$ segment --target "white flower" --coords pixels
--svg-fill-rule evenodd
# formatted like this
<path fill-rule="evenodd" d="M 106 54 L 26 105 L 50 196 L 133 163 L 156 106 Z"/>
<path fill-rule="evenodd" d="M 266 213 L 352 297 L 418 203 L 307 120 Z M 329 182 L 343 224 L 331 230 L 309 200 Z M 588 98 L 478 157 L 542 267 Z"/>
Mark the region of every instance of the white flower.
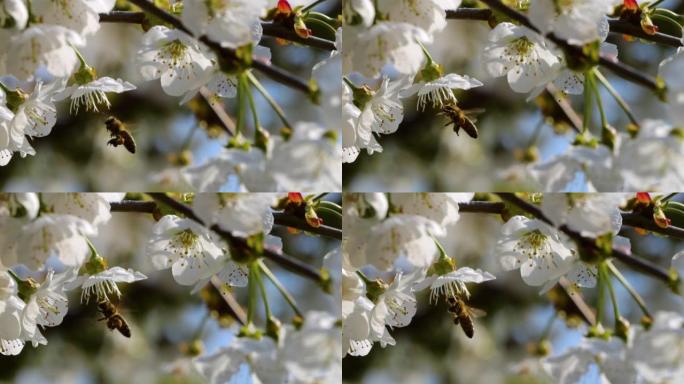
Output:
<path fill-rule="evenodd" d="M 79 47 L 85 45 L 84 39 L 77 33 L 62 26 L 54 25 L 37 24 L 28 28 L 13 36 L 10 41 L 7 50 L 11 55 L 4 52 L 7 74 L 13 75 L 22 80 L 31 80 L 38 69 L 43 68 L 51 75 L 60 78 L 67 78 L 76 69 L 79 62 L 72 46 Z"/>
<path fill-rule="evenodd" d="M 147 255 L 151 257 L 155 267 L 160 270 L 171 267 L 173 276 L 177 283 L 184 285 L 193 285 L 201 279 L 205 279 L 217 272 L 220 266 L 219 258 L 223 256 L 223 252 L 212 237 L 210 232 L 204 227 L 189 219 L 184 219 L 171 215 L 166 215 L 155 225 L 153 235 L 147 245 Z"/>
<path fill-rule="evenodd" d="M 660 63 L 658 73 L 662 78 L 667 86 L 667 100 L 668 112 L 673 124 L 680 127 L 684 125 L 684 79 L 681 75 L 684 64 L 684 48 L 680 47 L 675 54 L 667 58 Z"/>
<path fill-rule="evenodd" d="M 28 141 L 27 137 L 43 137 L 48 135 L 56 122 L 56 108 L 51 98 L 56 90 L 57 82 L 45 86 L 40 82 L 38 82 L 31 93 L 27 95 L 24 91 L 18 88 L 11 92 L 17 92 L 24 100 L 15 110 L 11 116 L 11 120 L 4 124 L 0 124 L 0 150 L 4 150 L 8 151 L 6 159 L 0 160 L 0 165 L 6 165 L 12 157 L 11 152 L 19 152 L 22 157 L 35 154 L 35 151 Z"/>
<path fill-rule="evenodd" d="M 44 281 L 30 297 L 27 301 L 22 313 L 22 332 L 28 339 L 35 340 L 43 338 L 38 326 L 45 327 L 53 327 L 59 325 L 62 321 L 68 310 L 68 300 L 64 292 L 65 288 L 65 284 L 72 280 L 76 273 L 76 269 L 70 269 L 55 276 L 53 269 L 48 271 Z"/>
<path fill-rule="evenodd" d="M 41 196 L 46 210 L 53 213 L 72 215 L 87 221 L 96 228 L 109 221 L 111 217 L 111 208 L 107 194 L 91 193 L 46 193 Z"/>
<path fill-rule="evenodd" d="M 626 195 L 613 193 L 597 194 L 583 194 L 579 193 L 565 194 L 550 193 L 544 195 L 541 207 L 545 215 L 557 226 L 567 224 L 569 228 L 579 232 L 584 236 L 591 237 L 598 237 L 607 233 L 617 234 L 620 230 L 622 225 L 622 218 L 619 207 L 626 202 Z"/>
<path fill-rule="evenodd" d="M 300 191 L 304 192 L 325 191 L 334 191 L 342 189 L 342 173 L 341 152 L 339 141 L 334 137 L 335 131 L 327 131 L 315 123 L 300 123 L 294 127 L 294 133 L 287 141 L 283 141 L 279 138 L 274 138 L 274 145 L 267 162 L 267 169 L 277 184 L 280 191 Z"/>
<path fill-rule="evenodd" d="M 259 340 L 248 338 L 235 338 L 229 346 L 221 349 L 214 354 L 197 358 L 194 362 L 197 370 L 209 383 L 216 384 L 229 382 L 240 370 L 244 363 L 250 367 L 252 382 L 261 383 L 282 383 L 287 382 L 287 372 L 283 367 L 277 356 L 277 346 L 273 339 L 266 337 Z"/>
<path fill-rule="evenodd" d="M 338 382 L 342 376 L 342 355 L 340 327 L 336 325 L 338 319 L 326 312 L 316 311 L 310 311 L 305 313 L 303 326 L 299 329 L 286 328 L 283 345 L 279 353 L 279 358 L 291 377 L 292 382 L 313 384 Z"/>
<path fill-rule="evenodd" d="M 413 76 L 418 72 L 424 60 L 420 43 L 427 43 L 430 39 L 424 30 L 407 23 L 385 22 L 376 24 L 371 27 L 360 32 L 353 28 L 344 28 L 343 33 L 343 47 L 341 51 L 345 52 L 343 60 L 343 73 L 350 73 L 356 71 L 367 77 L 374 77 L 380 74 L 382 69 L 388 64 L 393 66 L 400 74 Z"/>
<path fill-rule="evenodd" d="M 541 190 L 552 192 L 561 192 L 571 188 L 571 184 L 576 178 L 578 173 L 583 174 L 586 179 L 587 189 L 591 191 L 617 191 L 625 189 L 622 174 L 615 169 L 615 160 L 614 155 L 608 147 L 600 145 L 595 148 L 580 145 L 578 146 L 570 146 L 565 153 L 553 157 L 545 162 L 532 165 L 529 173 L 542 185 Z"/>
<path fill-rule="evenodd" d="M 28 10 L 24 1 L 22 0 L 4 0 L 0 6 L 0 26 L 10 26 L 18 30 L 24 29 L 28 20 Z"/>
<path fill-rule="evenodd" d="M 545 84 L 552 80 L 557 66 L 560 64 L 558 58 L 547 45 L 542 36 L 522 26 L 518 26 L 507 22 L 499 23 L 489 34 L 489 42 L 483 51 L 483 59 L 486 71 L 493 77 L 507 76 L 507 80 L 513 91 L 520 93 L 528 93 L 540 85 Z"/>
<path fill-rule="evenodd" d="M 571 349 L 562 355 L 547 358 L 543 360 L 543 367 L 553 378 L 555 383 L 564 384 L 580 383 L 589 372 L 592 367 L 598 367 L 599 382 L 606 383 L 634 383 L 639 382 L 636 371 L 631 361 L 626 356 L 627 348 L 622 340 L 615 338 L 607 341 L 597 338 L 584 339 L 580 345 Z"/>
<path fill-rule="evenodd" d="M 365 296 L 361 296 L 353 301 L 342 301 L 342 308 L 343 323 L 342 334 L 342 350 L 345 356 L 348 354 L 352 356 L 364 356 L 368 354 L 372 348 L 374 342 L 379 341 L 382 347 L 395 344 L 394 340 L 389 333 L 386 327 L 382 327 L 381 334 L 375 333 L 370 325 L 371 310 L 374 308 L 374 304 Z"/>
<path fill-rule="evenodd" d="M 501 236 L 497 242 L 495 254 L 500 257 L 501 265 L 507 270 L 520 269 L 522 278 L 528 285 L 535 286 L 544 285 L 543 291 L 549 288 L 561 277 L 571 270 L 576 259 L 571 250 L 564 245 L 556 229 L 538 220 L 531 220 L 523 216 L 514 216 L 501 228 Z"/>
<path fill-rule="evenodd" d="M 40 206 L 40 202 L 36 193 L 2 193 L 0 196 L 0 216 L 25 217 L 29 219 L 33 219 L 37 216 Z"/>
<path fill-rule="evenodd" d="M 216 194 L 210 193 L 196 195 L 193 204 L 193 211 L 208 225 L 218 224 L 223 229 L 231 232 L 236 235 L 245 237 L 260 233 L 270 233 L 274 220 L 271 206 L 274 202 L 274 195 L 270 194 L 220 193 Z"/>
<path fill-rule="evenodd" d="M 397 259 L 402 257 L 416 268 L 428 267 L 432 262 L 437 250 L 432 236 L 438 237 L 444 235 L 444 229 L 433 221 L 420 216 L 399 214 L 393 215 L 379 224 L 374 226 L 367 235 L 368 241 L 362 254 L 352 255 L 352 262 L 356 267 L 370 264 L 381 270 L 389 270 Z"/>
<path fill-rule="evenodd" d="M 379 0 L 377 3 L 378 12 L 382 13 L 390 22 L 404 22 L 418 27 L 424 30 L 431 37 L 437 32 L 443 29 L 447 25 L 445 9 L 456 9 L 461 5 L 461 0 Z"/>
<path fill-rule="evenodd" d="M 213 63 L 203 51 L 198 42 L 190 36 L 181 31 L 160 26 L 153 26 L 143 37 L 142 46 L 137 55 L 137 61 L 142 75 L 145 80 L 161 79 L 161 86 L 166 93 L 172 96 L 180 96 L 190 92 L 195 93 L 197 89 L 208 82 L 212 74 Z"/>
<path fill-rule="evenodd" d="M 246 44 L 259 42 L 260 34 L 254 34 L 255 29 L 260 30 L 260 17 L 267 7 L 267 0 L 241 0 L 219 1 L 188 0 L 184 4 L 182 16 L 182 21 L 192 32 L 195 36 L 206 35 L 212 40 L 226 47 L 236 48 Z"/>
<path fill-rule="evenodd" d="M 679 190 L 684 188 L 684 170 L 680 165 L 684 160 L 684 139 L 678 131 L 670 125 L 660 120 L 648 120 L 643 121 L 638 137 L 624 140 L 617 155 L 615 170 L 624 177 L 626 190 L 645 190 L 660 191 Z"/>
<path fill-rule="evenodd" d="M 99 28 L 99 21 L 98 12 L 90 6 L 89 1 L 85 0 L 67 0 L 63 1 L 43 0 L 32 0 L 30 4 L 31 8 L 31 14 L 39 19 L 42 23 L 54 25 L 60 25 L 76 32 L 83 36 L 94 34 Z"/>
<path fill-rule="evenodd" d="M 479 81 L 466 75 L 460 75 L 452 73 L 431 81 L 421 81 L 400 92 L 400 97 L 409 97 L 417 93 L 418 95 L 418 101 L 417 108 L 423 111 L 428 104 L 435 108 L 440 108 L 445 104 L 457 102 L 452 89 L 459 89 L 466 90 L 484 85 Z"/>
<path fill-rule="evenodd" d="M 375 19 L 376 10 L 372 0 L 351 0 L 343 3 L 344 8 L 343 11 L 343 15 L 345 19 L 345 25 L 356 25 L 360 24 L 367 28 L 371 26 Z"/>
<path fill-rule="evenodd" d="M 26 304 L 14 294 L 5 297 L 0 300 L 0 354 L 5 355 L 18 355 L 23 349 L 25 343 L 22 337 L 22 323 L 21 314 Z"/>
<path fill-rule="evenodd" d="M 145 275 L 137 271 L 116 266 L 95 274 L 78 275 L 75 280 L 66 285 L 66 289 L 70 290 L 78 287 L 82 287 L 81 302 L 88 302 L 94 292 L 97 301 L 108 300 L 108 294 L 114 294 L 119 298 L 121 294 L 117 286 L 117 282 L 130 283 L 148 278 Z"/>
<path fill-rule="evenodd" d="M 607 23 L 606 15 L 612 13 L 614 7 L 622 1 L 610 0 L 574 0 L 563 2 L 559 2 L 552 0 L 534 0 L 530 2 L 529 13 L 530 21 L 545 34 L 552 32 L 557 36 L 567 41 L 571 44 L 581 45 L 602 39 L 601 27 L 603 23 Z"/>
<path fill-rule="evenodd" d="M 370 324 L 373 331 L 377 334 L 383 334 L 385 331 L 385 326 L 394 327 L 404 327 L 409 324 L 416 312 L 417 308 L 417 301 L 412 291 L 414 284 L 423 277 L 423 270 L 417 269 L 416 271 L 404 276 L 400 273 L 396 275 L 394 280 L 377 299 L 375 305 L 371 311 L 370 318 Z"/>
<path fill-rule="evenodd" d="M 684 320 L 680 314 L 672 312 L 657 312 L 654 317 L 653 326 L 649 329 L 637 328 L 634 333 L 633 341 L 631 347 L 628 351 L 628 356 L 639 374 L 648 383 L 681 382 L 684 377 L 684 363 L 681 357 L 684 353 Z"/>
<path fill-rule="evenodd" d="M 471 201 L 474 195 L 473 193 L 398 193 L 392 195 L 391 199 L 393 207 L 402 213 L 422 216 L 438 223 L 442 226 L 450 225 L 457 222 L 459 218 L 459 203 Z"/>
<path fill-rule="evenodd" d="M 84 84 L 76 84 L 69 86 L 55 96 L 55 101 L 63 100 L 67 98 L 71 98 L 70 109 L 71 114 L 77 114 L 80 106 L 83 105 L 86 111 L 91 111 L 99 112 L 98 105 L 104 106 L 108 109 L 111 105 L 106 95 L 107 92 L 122 93 L 136 88 L 133 84 L 119 79 L 113 79 L 109 77 L 103 77 Z"/>
<path fill-rule="evenodd" d="M 88 253 L 88 246 L 83 236 L 95 236 L 97 232 L 96 228 L 87 221 L 72 215 L 52 214 L 44 214 L 20 228 L 15 239 L 16 255 L 19 263 L 25 264 L 28 268 L 36 270 L 42 267 L 50 255 L 54 254 L 65 266 L 73 268 L 80 267 Z"/>
<path fill-rule="evenodd" d="M 266 155 L 262 150 L 251 146 L 249 150 L 234 148 L 226 149 L 206 163 L 202 165 L 185 168 L 182 173 L 185 180 L 200 192 L 204 192 L 221 190 L 223 186 L 227 183 L 230 176 L 238 176 L 242 190 L 251 191 L 273 191 L 277 190 L 275 182 L 266 169 Z"/>
<path fill-rule="evenodd" d="M 458 269 L 442 275 L 434 274 L 429 275 L 422 280 L 416 283 L 413 289 L 419 291 L 429 287 L 431 291 L 430 298 L 430 302 L 437 303 L 439 296 L 444 296 L 445 298 L 461 296 L 468 298 L 470 294 L 465 283 L 480 283 L 495 279 L 495 276 L 479 269 L 473 269 L 469 267 L 462 267 Z"/>

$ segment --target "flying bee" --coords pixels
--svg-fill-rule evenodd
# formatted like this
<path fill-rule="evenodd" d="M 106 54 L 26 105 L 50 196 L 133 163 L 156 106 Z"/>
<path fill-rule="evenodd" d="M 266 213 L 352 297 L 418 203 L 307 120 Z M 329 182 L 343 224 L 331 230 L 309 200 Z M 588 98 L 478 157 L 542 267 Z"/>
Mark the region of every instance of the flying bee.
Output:
<path fill-rule="evenodd" d="M 136 144 L 133 137 L 127 128 L 125 124 L 115 117 L 111 116 L 105 121 L 106 130 L 108 130 L 111 138 L 107 144 L 117 147 L 122 144 L 130 153 L 135 154 L 136 150 Z"/>
<path fill-rule="evenodd" d="M 103 316 L 102 318 L 98 319 L 98 321 L 107 320 L 107 327 L 111 330 L 117 329 L 123 336 L 130 338 L 131 334 L 130 329 L 126 321 L 123 317 L 118 311 L 118 308 L 113 304 L 109 301 L 105 300 L 98 303 L 98 308 Z"/>
<path fill-rule="evenodd" d="M 449 310 L 452 316 L 455 325 L 461 324 L 460 325 L 467 337 L 472 338 L 474 335 L 474 327 L 473 318 L 481 317 L 487 314 L 485 312 L 476 308 L 469 307 L 462 298 L 458 297 L 448 297 Z"/>
<path fill-rule="evenodd" d="M 478 130 L 475 124 L 478 120 L 474 116 L 485 111 L 481 109 L 462 110 L 456 103 L 449 103 L 442 107 L 440 114 L 447 116 L 450 120 L 445 126 L 452 124 L 455 132 L 457 136 L 462 128 L 471 138 L 478 139 Z"/>

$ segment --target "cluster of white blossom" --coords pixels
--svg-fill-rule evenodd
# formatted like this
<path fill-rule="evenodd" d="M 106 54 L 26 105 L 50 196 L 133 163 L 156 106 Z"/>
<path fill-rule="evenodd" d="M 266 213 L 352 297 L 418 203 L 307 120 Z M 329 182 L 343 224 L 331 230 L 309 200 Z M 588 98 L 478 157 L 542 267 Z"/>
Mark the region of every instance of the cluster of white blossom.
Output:
<path fill-rule="evenodd" d="M 18 355 L 28 341 L 36 345 L 48 343 L 41 329 L 60 325 L 68 310 L 68 292 L 79 288 L 82 303 L 94 302 L 99 305 L 122 296 L 117 284 L 134 282 L 148 278 L 143 273 L 118 266 L 108 266 L 108 260 L 100 255 L 91 241 L 107 230 L 112 202 L 120 203 L 125 194 L 72 193 L 68 194 L 4 194 L 0 196 L 0 277 L 0 352 L 4 355 Z M 194 286 L 193 294 L 209 283 L 219 287 L 248 287 L 251 300 L 257 300 L 261 289 L 266 297 L 262 279 L 269 278 L 281 289 L 285 289 L 260 258 L 259 248 L 279 254 L 282 248 L 281 238 L 269 235 L 274 225 L 274 206 L 285 197 L 274 194 L 198 194 L 193 196 L 190 207 L 196 216 L 192 219 L 168 213 L 162 215 L 151 230 L 144 255 L 158 271 L 170 269 L 174 279 L 179 285 Z M 250 304 L 248 323 L 227 347 L 209 355 L 198 356 L 189 363 L 211 383 L 224 383 L 239 372 L 243 364 L 249 364 L 252 377 L 263 382 L 295 382 L 304 383 L 327 382 L 341 376 L 341 359 L 339 310 L 309 310 L 301 314 L 296 324 L 282 324 L 268 313 L 268 324 L 263 331 L 252 320 L 254 307 Z M 330 269 L 330 294 L 339 298 L 339 277 L 340 251 L 338 246 L 322 258 L 321 265 Z M 241 247 L 230 241 L 241 238 Z M 220 227 L 222 236 L 217 235 L 215 227 Z"/>
<path fill-rule="evenodd" d="M 353 356 L 366 356 L 377 341 L 383 347 L 396 344 L 389 330 L 409 325 L 418 308 L 417 292 L 430 287 L 430 302 L 461 300 L 466 304 L 469 297 L 467 284 L 485 282 L 495 278 L 491 273 L 465 266 L 456 267 L 457 261 L 446 254 L 438 239 L 460 235 L 452 225 L 459 220 L 459 210 L 468 205 L 468 212 L 478 212 L 472 202 L 473 194 L 368 194 L 345 194 L 342 280 L 343 354 Z M 575 236 L 594 243 L 608 255 L 618 252 L 631 257 L 630 240 L 617 234 L 623 229 L 623 213 L 640 212 L 664 229 L 671 224 L 666 215 L 678 215 L 679 204 L 645 193 L 563 194 L 549 193 L 532 195 L 539 214 L 509 216 L 507 208 L 502 213 L 505 221 L 489 254 L 506 271 L 519 270 L 523 281 L 545 293 L 564 279 L 577 288 L 612 287 L 600 268 L 615 268 L 608 259 L 582 253 L 593 252 Z M 644 326 L 625 326 L 610 333 L 601 322 L 587 333 L 579 345 L 559 355 L 534 360 L 542 371 L 559 383 L 575 383 L 597 369 L 604 382 L 678 382 L 684 378 L 684 363 L 681 359 L 681 346 L 684 340 L 684 318 L 676 313 L 656 311 Z M 671 273 L 675 276 L 684 273 L 684 250 L 672 256 Z M 620 316 L 615 323 L 627 321 Z"/>
<path fill-rule="evenodd" d="M 447 228 L 459 220 L 459 203 L 472 200 L 473 194 L 370 194 L 345 194 L 343 210 L 345 227 L 342 248 L 342 315 L 343 319 L 342 344 L 344 355 L 366 356 L 377 341 L 383 347 L 396 344 L 387 327 L 404 327 L 409 325 L 417 309 L 416 292 L 429 288 L 431 292 L 431 301 L 436 302 L 441 299 L 469 298 L 468 283 L 480 283 L 494 279 L 493 275 L 482 270 L 456 266 L 458 262 L 446 254 L 439 244 L 438 238 L 445 236 Z"/>
<path fill-rule="evenodd" d="M 8 0 L 0 3 L 0 165 L 6 165 L 16 153 L 23 157 L 36 154 L 30 139 L 49 135 L 57 120 L 57 101 L 70 99 L 70 113 L 76 114 L 80 111 L 99 111 L 110 107 L 106 93 L 119 93 L 134 90 L 136 86 L 124 80 L 98 76 L 97 70 L 88 64 L 79 50 L 89 50 L 88 42 L 100 27 L 100 14 L 112 11 L 116 3 L 112 0 L 29 1 L 24 0 Z M 179 18 L 190 33 L 163 25 L 153 25 L 142 37 L 134 62 L 143 80 L 160 80 L 163 91 L 168 95 L 181 97 L 180 104 L 186 103 L 204 87 L 217 97 L 232 98 L 239 96 L 245 117 L 248 113 L 245 93 L 252 93 L 249 77 L 258 82 L 249 69 L 229 67 L 220 60 L 217 52 L 198 40 L 198 36 L 205 36 L 221 47 L 236 50 L 242 49 L 256 61 L 270 65 L 271 51 L 259 44 L 262 37 L 262 18 L 275 10 L 294 13 L 299 11 L 283 0 L 277 6 L 265 0 L 218 2 L 186 0 Z M 341 76 L 330 76 L 330 71 L 340 67 L 335 50 L 331 57 L 318 64 L 313 71 L 324 107 L 322 122 L 299 122 L 290 128 L 294 133 L 271 139 L 261 126 L 254 129 L 261 134 L 260 142 L 252 143 L 239 133 L 236 145 L 198 169 L 189 169 L 183 173 L 191 185 L 201 190 L 210 185 L 224 185 L 230 175 L 238 176 L 241 189 L 262 191 L 317 190 L 341 190 L 341 153 L 335 120 L 325 119 L 339 111 L 339 91 L 334 97 L 329 94 L 341 85 Z M 200 171 L 203 181 L 197 182 Z"/>
<path fill-rule="evenodd" d="M 402 98 L 418 94 L 418 110 L 430 107 L 452 119 L 457 126 L 465 123 L 454 92 L 484 85 L 467 75 L 445 74 L 443 67 L 434 61 L 429 52 L 436 33 L 446 27 L 447 10 L 457 10 L 462 2 L 457 0 L 373 1 L 372 0 L 346 1 L 344 12 L 343 70 L 345 77 L 343 116 L 343 162 L 353 162 L 364 147 L 369 154 L 382 151 L 378 135 L 395 133 L 404 117 Z M 609 31 L 609 21 L 622 15 L 625 19 L 630 12 L 641 12 L 643 30 L 651 34 L 656 30 L 648 15 L 653 11 L 648 4 L 632 9 L 618 0 L 584 0 L 559 3 L 552 0 L 532 0 L 528 2 L 503 2 L 509 7 L 526 15 L 533 29 L 495 13 L 488 19 L 492 29 L 481 52 L 482 66 L 491 78 L 506 77 L 513 92 L 528 94 L 530 101 L 551 85 L 568 95 L 598 93 L 597 66 L 583 55 L 617 62 L 618 46 L 605 42 Z M 564 153 L 544 161 L 531 164 L 522 172 L 526 182 L 540 185 L 541 190 L 552 192 L 573 189 L 580 174 L 584 176 L 582 191 L 678 190 L 684 186 L 684 178 L 678 166 L 684 155 L 684 142 L 682 138 L 684 87 L 680 76 L 684 54 L 682 47 L 675 53 L 661 62 L 658 76 L 666 87 L 667 115 L 634 123 L 635 129 L 615 131 L 603 121 L 602 134 L 594 137 L 587 128 Z M 584 106 L 586 114 L 593 108 L 593 102 Z M 584 86 L 587 75 L 593 79 L 588 87 Z M 565 43 L 557 46 L 557 38 Z M 554 39 L 546 38 L 553 33 Z"/>
<path fill-rule="evenodd" d="M 0 248 L 4 250 L 0 256 L 0 279 L 2 283 L 2 293 L 0 297 L 0 354 L 15 355 L 21 352 L 26 342 L 31 342 L 34 347 L 48 342 L 41 332 L 41 328 L 58 326 L 68 311 L 67 291 L 78 288 L 82 288 L 82 299 L 87 301 L 94 292 L 98 301 L 107 299 L 109 295 L 119 295 L 118 282 L 128 283 L 147 278 L 139 272 L 119 267 L 107 268 L 106 262 L 92 247 L 89 237 L 95 237 L 110 219 L 110 202 L 123 199 L 123 194 L 27 194 L 3 194 L 0 198 Z"/>

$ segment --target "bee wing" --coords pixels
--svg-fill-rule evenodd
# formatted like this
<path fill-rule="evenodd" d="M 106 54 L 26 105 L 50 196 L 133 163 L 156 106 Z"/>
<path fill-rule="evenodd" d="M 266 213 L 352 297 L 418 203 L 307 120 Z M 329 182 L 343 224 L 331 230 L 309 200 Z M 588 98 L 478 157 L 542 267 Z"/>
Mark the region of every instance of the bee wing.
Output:
<path fill-rule="evenodd" d="M 474 108 L 470 109 L 462 110 L 466 115 L 474 116 L 479 115 L 485 112 L 486 110 L 483 108 Z"/>
<path fill-rule="evenodd" d="M 471 317 L 476 318 L 483 317 L 487 315 L 487 313 L 483 310 L 477 308 L 469 307 L 468 311 L 471 316 Z"/>

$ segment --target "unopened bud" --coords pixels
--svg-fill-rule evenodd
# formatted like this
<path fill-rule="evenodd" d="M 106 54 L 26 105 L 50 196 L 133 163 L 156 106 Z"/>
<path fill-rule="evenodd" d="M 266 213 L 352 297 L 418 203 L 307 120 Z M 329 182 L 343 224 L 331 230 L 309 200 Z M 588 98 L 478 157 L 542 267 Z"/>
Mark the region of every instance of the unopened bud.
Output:
<path fill-rule="evenodd" d="M 621 315 L 615 322 L 615 335 L 622 339 L 622 340 L 627 341 L 630 327 L 630 323 L 624 318 Z"/>
<path fill-rule="evenodd" d="M 279 341 L 282 326 L 281 322 L 276 318 L 274 316 L 270 316 L 267 320 L 266 331 L 266 335 L 277 341 L 278 339 Z"/>

